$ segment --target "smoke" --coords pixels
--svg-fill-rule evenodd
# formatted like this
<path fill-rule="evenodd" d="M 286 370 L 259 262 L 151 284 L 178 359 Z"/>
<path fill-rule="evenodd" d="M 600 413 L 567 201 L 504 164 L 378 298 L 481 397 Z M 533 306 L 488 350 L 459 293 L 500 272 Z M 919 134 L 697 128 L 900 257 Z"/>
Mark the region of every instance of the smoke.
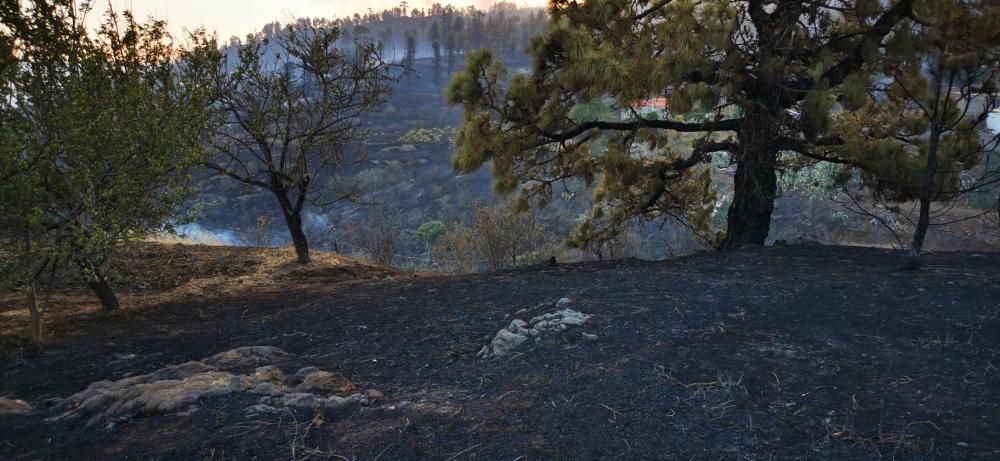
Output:
<path fill-rule="evenodd" d="M 246 246 L 246 242 L 239 238 L 233 230 L 210 230 L 196 223 L 192 223 L 175 227 L 178 235 L 199 244 L 233 246 Z"/>
<path fill-rule="evenodd" d="M 326 215 L 313 213 L 308 211 L 303 213 L 303 218 L 304 230 L 307 232 L 319 235 L 327 234 L 331 231 L 332 225 L 330 218 Z"/>

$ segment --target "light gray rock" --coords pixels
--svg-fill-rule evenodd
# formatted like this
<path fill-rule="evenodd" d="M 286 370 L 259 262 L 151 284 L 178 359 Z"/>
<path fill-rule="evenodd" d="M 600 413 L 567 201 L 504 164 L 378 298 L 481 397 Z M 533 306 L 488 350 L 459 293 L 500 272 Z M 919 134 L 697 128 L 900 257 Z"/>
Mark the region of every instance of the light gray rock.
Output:
<path fill-rule="evenodd" d="M 172 411 L 191 404 L 203 398 L 223 395 L 248 390 L 250 383 L 247 378 L 220 371 L 208 371 L 187 376 L 181 379 L 154 379 L 154 375 L 171 376 L 170 372 L 161 373 L 167 369 L 148 375 L 143 375 L 114 382 L 100 381 L 93 384 L 83 391 L 66 399 L 58 406 L 63 412 L 46 420 L 57 421 L 74 419 L 79 417 L 90 416 L 88 426 L 116 418 L 129 418 L 141 412 L 151 413 Z"/>
<path fill-rule="evenodd" d="M 163 380 L 177 380 L 184 379 L 199 374 L 211 371 L 217 371 L 217 368 L 198 361 L 192 361 L 181 364 L 169 366 L 156 371 L 151 374 L 147 375 L 149 377 L 139 376 L 135 377 L 135 383 L 162 381 Z M 128 382 L 122 381 L 118 381 L 122 383 L 128 384 Z"/>
<path fill-rule="evenodd" d="M 202 361 L 206 364 L 218 367 L 257 366 L 273 363 L 289 356 L 287 353 L 279 348 L 270 346 L 244 346 L 217 354 Z"/>
<path fill-rule="evenodd" d="M 87 418 L 87 426 L 113 427 L 116 421 L 130 418 L 141 413 L 160 413 L 196 409 L 198 401 L 205 398 L 245 392 L 262 396 L 259 403 L 268 406 L 286 406 L 320 408 L 340 408 L 349 404 L 368 403 L 374 398 L 358 394 L 343 396 L 324 396 L 303 391 L 319 391 L 323 393 L 348 393 L 355 390 L 354 383 L 340 374 L 309 367 L 298 370 L 299 384 L 295 391 L 288 391 L 283 371 L 272 365 L 259 366 L 251 373 L 244 375 L 227 369 L 244 369 L 249 365 L 258 365 L 288 357 L 287 353 L 275 347 L 249 346 L 226 351 L 203 360 L 169 366 L 148 374 L 129 377 L 116 381 L 100 381 L 93 383 L 82 391 L 58 402 L 54 407 L 59 412 L 46 420 L 51 422 Z M 14 404 L 19 401 L 10 400 L 9 408 L 30 411 L 30 406 Z M 0 414 L 7 402 L 0 399 Z M 255 408 L 251 411 L 265 411 L 265 407 Z"/>
<path fill-rule="evenodd" d="M 268 382 L 257 384 L 254 388 L 250 390 L 250 393 L 259 395 L 263 395 L 274 396 L 282 394 L 282 390 L 278 388 L 275 384 Z"/>
<path fill-rule="evenodd" d="M 14 414 L 19 415 L 32 413 L 33 409 L 29 404 L 22 400 L 5 398 L 0 397 L 0 415 L 10 415 Z"/>
<path fill-rule="evenodd" d="M 577 326 L 584 325 L 592 316 L 574 310 L 567 307 L 570 303 L 569 298 L 562 298 L 555 305 L 562 308 L 556 311 L 531 318 L 529 322 L 519 319 L 512 320 L 508 326 L 497 333 L 492 340 L 479 351 L 478 356 L 484 359 L 490 359 L 505 356 L 530 338 L 537 338 L 546 332 L 555 331 L 565 331 L 571 326 Z"/>
<path fill-rule="evenodd" d="M 255 384 L 260 383 L 274 383 L 279 384 L 285 382 L 285 376 L 281 369 L 274 366 L 264 366 L 256 369 L 250 378 Z"/>
<path fill-rule="evenodd" d="M 367 399 L 359 395 L 354 395 L 343 397 L 338 396 L 322 397 L 309 393 L 293 393 L 278 397 L 272 398 L 266 401 L 272 405 L 288 407 L 322 409 L 337 409 L 346 407 L 350 405 L 367 403 Z"/>

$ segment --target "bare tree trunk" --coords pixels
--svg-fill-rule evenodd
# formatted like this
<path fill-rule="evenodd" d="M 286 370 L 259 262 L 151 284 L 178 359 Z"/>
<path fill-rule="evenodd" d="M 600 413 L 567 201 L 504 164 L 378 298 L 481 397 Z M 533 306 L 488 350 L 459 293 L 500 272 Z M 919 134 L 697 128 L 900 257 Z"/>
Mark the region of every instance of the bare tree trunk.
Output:
<path fill-rule="evenodd" d="M 42 316 L 42 311 L 39 304 L 35 282 L 32 281 L 29 286 L 29 327 L 32 338 L 37 342 L 41 342 L 43 339 Z"/>
<path fill-rule="evenodd" d="M 101 306 L 102 311 L 109 312 L 120 310 L 120 304 L 118 299 L 106 276 L 96 267 L 88 261 L 79 259 L 78 264 L 81 270 L 84 274 L 86 286 L 96 295 L 101 302 Z"/>
<path fill-rule="evenodd" d="M 940 141 L 941 130 L 937 122 L 932 122 L 931 128 L 926 168 L 924 174 L 922 187 L 919 199 L 919 213 L 918 220 L 908 254 L 907 262 L 903 266 L 903 270 L 918 270 L 921 266 L 920 257 L 930 222 L 930 207 L 932 199 L 934 182 L 937 168 L 937 153 Z"/>
<path fill-rule="evenodd" d="M 292 206 L 292 203 L 284 191 L 275 191 L 282 213 L 291 236 L 296 253 L 298 262 L 302 264 L 306 264 L 310 262 L 309 247 L 308 241 L 302 225 L 301 211 Z"/>
<path fill-rule="evenodd" d="M 99 276 L 99 278 L 87 282 L 88 288 L 92 290 L 101 302 L 103 311 L 108 312 L 116 311 L 120 309 L 119 301 L 113 289 L 104 276 Z"/>

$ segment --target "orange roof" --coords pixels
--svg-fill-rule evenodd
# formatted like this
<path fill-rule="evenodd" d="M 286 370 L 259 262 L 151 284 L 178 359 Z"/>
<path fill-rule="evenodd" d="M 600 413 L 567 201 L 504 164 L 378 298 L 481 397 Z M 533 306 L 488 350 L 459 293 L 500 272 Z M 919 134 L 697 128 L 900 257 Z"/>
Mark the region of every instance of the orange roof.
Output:
<path fill-rule="evenodd" d="M 666 97 L 660 97 L 656 98 L 643 100 L 636 104 L 637 107 L 650 107 L 661 110 L 667 110 L 669 107 L 669 103 Z"/>

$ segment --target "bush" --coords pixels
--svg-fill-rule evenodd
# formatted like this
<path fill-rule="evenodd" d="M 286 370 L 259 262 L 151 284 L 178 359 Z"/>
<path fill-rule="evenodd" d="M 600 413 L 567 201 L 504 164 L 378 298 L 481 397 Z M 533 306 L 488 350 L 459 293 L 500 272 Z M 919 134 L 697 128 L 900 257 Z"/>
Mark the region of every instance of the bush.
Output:
<path fill-rule="evenodd" d="M 352 226 L 352 243 L 361 249 L 366 256 L 375 263 L 386 265 L 390 265 L 401 247 L 402 223 L 398 214 L 390 212 L 382 207 L 371 212 L 367 221 L 368 225 L 363 227 L 357 226 Z"/>
<path fill-rule="evenodd" d="M 399 142 L 403 144 L 434 144 L 451 143 L 454 137 L 456 131 L 452 128 L 432 128 L 428 129 L 422 128 L 418 128 L 409 130 L 400 137 Z"/>

